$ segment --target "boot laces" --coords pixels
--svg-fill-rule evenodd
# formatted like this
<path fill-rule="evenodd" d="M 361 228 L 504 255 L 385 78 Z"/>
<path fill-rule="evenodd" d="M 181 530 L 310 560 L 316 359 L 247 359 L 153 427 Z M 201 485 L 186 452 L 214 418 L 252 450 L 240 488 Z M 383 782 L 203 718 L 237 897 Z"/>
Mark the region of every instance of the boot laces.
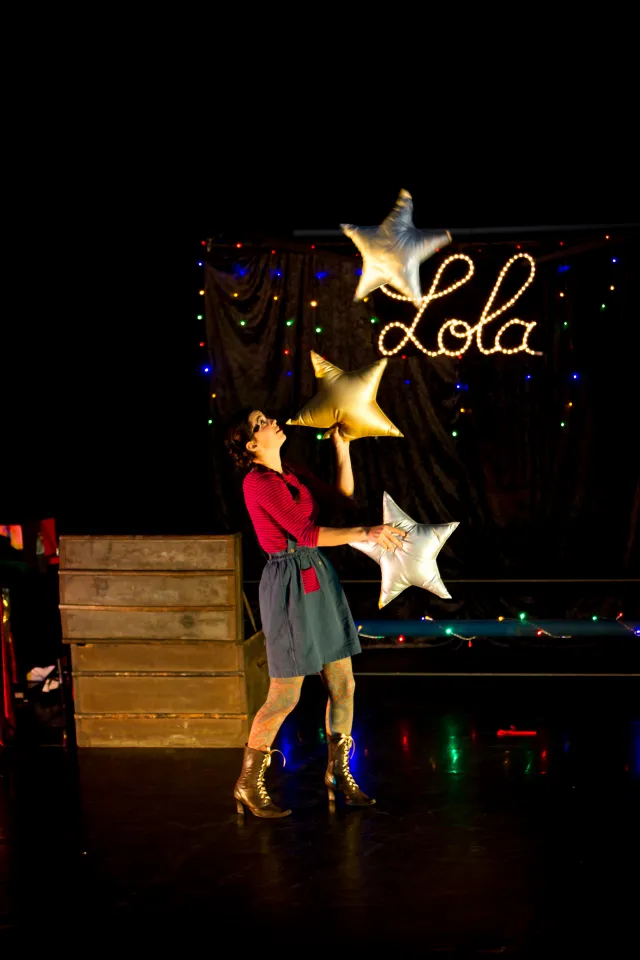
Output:
<path fill-rule="evenodd" d="M 268 749 L 265 753 L 258 776 L 256 785 L 258 793 L 261 799 L 266 802 L 270 802 L 270 798 L 265 785 L 264 780 L 266 770 L 271 764 L 271 758 L 273 753 L 279 753 L 283 759 L 283 768 L 286 764 L 286 758 L 282 751 L 275 749 L 277 750 Z"/>
<path fill-rule="evenodd" d="M 349 761 L 355 752 L 356 746 L 353 737 L 343 734 L 337 744 L 338 749 L 344 744 L 341 757 L 342 765 L 342 772 L 344 777 L 352 790 L 360 790 L 353 777 L 349 767 Z"/>

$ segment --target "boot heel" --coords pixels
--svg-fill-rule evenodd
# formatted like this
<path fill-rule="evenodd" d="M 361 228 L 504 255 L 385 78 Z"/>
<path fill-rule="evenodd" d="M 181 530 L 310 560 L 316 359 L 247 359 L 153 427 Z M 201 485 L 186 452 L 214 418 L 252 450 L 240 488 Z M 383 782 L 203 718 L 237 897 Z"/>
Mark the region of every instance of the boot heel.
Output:
<path fill-rule="evenodd" d="M 236 806 L 238 815 L 243 816 L 244 816 L 245 810 L 244 804 L 240 801 L 236 800 Z"/>
<path fill-rule="evenodd" d="M 328 800 L 330 804 L 334 804 L 336 799 L 335 793 L 332 787 L 327 787 Z"/>

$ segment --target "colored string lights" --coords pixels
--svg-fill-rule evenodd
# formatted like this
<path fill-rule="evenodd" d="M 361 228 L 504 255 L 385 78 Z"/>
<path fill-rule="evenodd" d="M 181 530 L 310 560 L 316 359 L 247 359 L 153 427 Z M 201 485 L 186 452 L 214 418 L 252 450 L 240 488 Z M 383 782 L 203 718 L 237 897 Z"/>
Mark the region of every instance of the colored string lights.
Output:
<path fill-rule="evenodd" d="M 443 355 L 458 358 L 469 349 L 474 339 L 478 350 L 485 355 L 496 353 L 511 355 L 522 352 L 537 356 L 543 355 L 529 346 L 529 335 L 537 323 L 524 321 L 518 318 L 512 318 L 504 323 L 495 334 L 493 346 L 487 347 L 483 341 L 483 332 L 485 327 L 511 307 L 531 284 L 535 276 L 535 261 L 528 253 L 517 253 L 509 259 L 501 270 L 477 324 L 473 325 L 458 319 L 449 319 L 442 324 L 437 334 L 438 350 L 428 350 L 414 333 L 430 302 L 451 293 L 469 281 L 476 270 L 472 258 L 465 254 L 455 254 L 445 259 L 437 271 L 428 294 L 423 299 L 410 326 L 396 321 L 387 324 L 380 333 L 378 340 L 379 351 L 386 356 L 396 355 L 410 341 L 424 354 L 432 357 Z M 530 274 L 514 295 L 504 304 L 492 312 L 494 301 L 509 270 L 517 260 L 527 261 Z M 467 272 L 461 279 L 442 290 L 438 289 L 440 278 L 449 264 L 458 260 L 467 264 Z M 511 348 L 503 346 L 502 337 L 511 326 L 519 326 L 523 328 L 522 340 L 518 346 Z M 395 328 L 401 329 L 405 335 L 395 347 L 387 350 L 385 343 L 388 332 Z M 409 298 L 392 292 L 384 285 L 380 288 L 390 299 L 407 302 Z M 446 334 L 464 342 L 451 349 L 444 344 Z"/>
<path fill-rule="evenodd" d="M 557 267 L 557 273 L 562 275 L 564 282 L 563 289 L 558 291 L 558 296 L 563 302 L 563 308 L 569 309 L 570 293 L 567 283 L 567 275 L 571 268 L 570 264 L 565 263 Z M 563 403 L 564 412 L 559 420 L 559 426 L 563 431 L 571 424 L 569 419 L 574 406 L 574 399 L 567 400 L 566 393 Z M 608 309 L 612 301 L 608 301 L 607 294 L 603 292 L 599 308 L 600 313 Z M 579 382 L 582 374 L 574 371 L 569 376 L 570 385 L 574 386 L 570 381 Z M 570 325 L 568 319 L 562 319 L 561 324 L 561 329 L 570 334 Z M 616 291 L 615 284 L 610 282 L 606 284 L 609 295 Z M 619 261 L 619 257 L 610 257 L 610 263 L 614 266 L 610 269 L 615 270 Z M 569 338 L 569 349 L 573 351 L 573 344 Z M 604 239 L 607 241 L 611 239 L 610 235 L 605 235 Z"/>

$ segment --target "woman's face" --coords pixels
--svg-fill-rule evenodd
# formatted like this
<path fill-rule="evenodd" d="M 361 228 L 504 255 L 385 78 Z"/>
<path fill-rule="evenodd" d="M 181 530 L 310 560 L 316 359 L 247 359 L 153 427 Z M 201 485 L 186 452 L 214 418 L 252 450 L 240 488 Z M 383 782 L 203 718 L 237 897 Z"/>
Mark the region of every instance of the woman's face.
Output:
<path fill-rule="evenodd" d="M 252 432 L 252 440 L 247 443 L 247 447 L 253 457 L 259 460 L 265 454 L 271 453 L 279 449 L 284 442 L 286 436 L 275 420 L 267 418 L 261 411 L 252 411 L 248 419 Z"/>

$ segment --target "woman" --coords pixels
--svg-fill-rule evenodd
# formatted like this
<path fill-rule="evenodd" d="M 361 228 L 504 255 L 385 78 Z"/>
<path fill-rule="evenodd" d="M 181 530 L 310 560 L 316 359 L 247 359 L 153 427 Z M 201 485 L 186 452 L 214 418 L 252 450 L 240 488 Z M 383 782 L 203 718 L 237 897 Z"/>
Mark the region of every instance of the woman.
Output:
<path fill-rule="evenodd" d="M 254 719 L 245 751 L 242 772 L 233 792 L 239 813 L 246 807 L 259 818 L 275 818 L 289 815 L 292 811 L 279 809 L 270 799 L 263 779 L 274 751 L 270 748 L 283 721 L 298 703 L 304 676 L 322 672 L 329 695 L 326 719 L 329 756 L 325 779 L 330 801 L 335 800 L 335 790 L 341 792 L 350 806 L 367 806 L 375 803 L 360 790 L 349 770 L 349 759 L 355 743 L 351 737 L 354 689 L 351 656 L 360 652 L 360 644 L 349 607 L 334 569 L 318 548 L 368 539 L 394 551 L 405 535 L 403 531 L 387 525 L 344 528 L 318 527 L 315 522 L 318 507 L 307 485 L 281 460 L 280 450 L 286 438 L 277 422 L 255 409 L 230 431 L 227 447 L 238 468 L 250 470 L 243 483 L 245 501 L 260 545 L 269 557 L 260 582 L 259 599 L 271 681 L 267 700 Z M 349 498 L 355 489 L 348 443 L 334 427 L 332 434 L 337 460 L 337 489 Z M 310 478 L 312 486 L 320 482 Z"/>

